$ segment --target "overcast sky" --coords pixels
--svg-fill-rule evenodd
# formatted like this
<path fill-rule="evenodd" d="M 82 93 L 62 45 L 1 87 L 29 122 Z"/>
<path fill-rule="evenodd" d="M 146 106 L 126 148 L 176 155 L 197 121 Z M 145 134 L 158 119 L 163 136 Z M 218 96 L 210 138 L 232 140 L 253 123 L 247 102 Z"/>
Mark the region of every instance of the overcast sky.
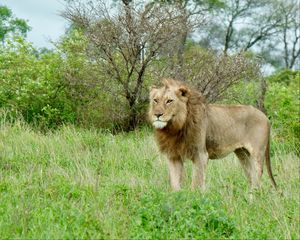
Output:
<path fill-rule="evenodd" d="M 4 5 L 10 8 L 15 16 L 16 17 L 28 20 L 28 24 L 33 28 L 28 34 L 27 39 L 32 42 L 33 42 L 36 47 L 44 47 L 51 48 L 52 46 L 51 41 L 56 41 L 64 33 L 66 28 L 68 25 L 67 21 L 59 15 L 59 12 L 64 10 L 64 5 L 63 0 L 0 0 L 0 5 Z"/>

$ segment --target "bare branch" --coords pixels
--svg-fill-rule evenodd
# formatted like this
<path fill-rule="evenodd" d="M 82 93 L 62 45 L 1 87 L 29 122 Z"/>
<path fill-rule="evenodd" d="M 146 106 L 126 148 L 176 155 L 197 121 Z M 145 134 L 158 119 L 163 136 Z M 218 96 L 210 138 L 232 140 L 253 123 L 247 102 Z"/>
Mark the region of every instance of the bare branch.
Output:
<path fill-rule="evenodd" d="M 178 38 L 187 27 L 186 22 L 183 21 L 184 17 L 176 6 L 153 3 L 145 4 L 144 7 L 137 8 L 127 0 L 122 1 L 119 11 L 111 11 L 102 0 L 95 4 L 92 2 L 85 4 L 78 1 L 69 5 L 63 15 L 67 19 L 71 21 L 74 25 L 82 30 L 88 40 L 89 46 L 88 56 L 94 59 L 101 59 L 103 63 L 109 71 L 105 71 L 110 79 L 116 82 L 121 88 L 131 112 L 128 128 L 134 128 L 136 124 L 136 110 L 144 84 L 144 76 L 146 71 L 153 61 L 166 46 Z"/>

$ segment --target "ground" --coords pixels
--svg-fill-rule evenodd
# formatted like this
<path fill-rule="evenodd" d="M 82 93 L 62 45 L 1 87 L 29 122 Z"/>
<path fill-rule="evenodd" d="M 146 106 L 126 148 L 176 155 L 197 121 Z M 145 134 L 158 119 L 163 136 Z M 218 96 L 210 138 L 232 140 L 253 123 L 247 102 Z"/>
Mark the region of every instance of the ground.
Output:
<path fill-rule="evenodd" d="M 165 157 L 160 155 L 157 148 L 150 129 L 145 129 L 126 134 L 113 135 L 108 132 L 101 132 L 94 130 L 83 130 L 68 126 L 46 134 L 35 131 L 21 122 L 17 122 L 13 124 L 1 123 L 0 132 L 0 238 L 34 238 L 63 239 L 67 238 L 140 239 L 173 239 L 184 238 L 207 239 L 300 239 L 300 211 L 300 201 L 299 160 L 291 149 L 284 149 L 278 144 L 272 144 L 272 163 L 274 175 L 279 187 L 278 191 L 274 190 L 265 170 L 262 190 L 254 193 L 254 200 L 249 202 L 249 191 L 246 179 L 236 158 L 232 155 L 222 160 L 210 160 L 207 175 L 207 189 L 205 193 L 193 192 L 189 189 L 191 180 L 191 164 L 187 161 L 183 190 L 177 193 L 172 193 L 169 186 L 167 166 Z"/>

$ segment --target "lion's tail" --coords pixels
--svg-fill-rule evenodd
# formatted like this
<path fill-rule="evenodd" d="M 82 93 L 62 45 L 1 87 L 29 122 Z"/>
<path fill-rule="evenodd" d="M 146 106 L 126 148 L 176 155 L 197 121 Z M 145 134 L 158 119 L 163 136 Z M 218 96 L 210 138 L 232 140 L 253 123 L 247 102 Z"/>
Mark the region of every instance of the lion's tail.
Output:
<path fill-rule="evenodd" d="M 269 177 L 270 177 L 272 184 L 276 189 L 277 187 L 277 185 L 273 176 L 271 165 L 270 156 L 270 135 L 269 133 L 268 140 L 268 141 L 265 153 L 266 164 Z"/>

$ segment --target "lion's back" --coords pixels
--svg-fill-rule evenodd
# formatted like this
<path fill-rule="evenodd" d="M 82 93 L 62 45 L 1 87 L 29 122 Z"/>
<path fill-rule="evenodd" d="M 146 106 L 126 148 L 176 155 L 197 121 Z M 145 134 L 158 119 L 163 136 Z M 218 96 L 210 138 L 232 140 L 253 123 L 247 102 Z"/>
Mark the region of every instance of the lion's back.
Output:
<path fill-rule="evenodd" d="M 212 104 L 208 104 L 207 111 L 208 121 L 212 126 L 224 128 L 240 127 L 248 129 L 251 125 L 259 123 L 268 124 L 268 119 L 265 114 L 256 108 L 250 105 L 230 105 Z"/>
<path fill-rule="evenodd" d="M 257 138 L 264 138 L 268 135 L 269 129 L 269 122 L 264 113 L 252 106 L 246 105 L 227 105 L 209 104 L 207 110 L 208 122 L 206 136 L 206 147 L 212 158 L 218 158 L 246 145 L 253 142 Z"/>

